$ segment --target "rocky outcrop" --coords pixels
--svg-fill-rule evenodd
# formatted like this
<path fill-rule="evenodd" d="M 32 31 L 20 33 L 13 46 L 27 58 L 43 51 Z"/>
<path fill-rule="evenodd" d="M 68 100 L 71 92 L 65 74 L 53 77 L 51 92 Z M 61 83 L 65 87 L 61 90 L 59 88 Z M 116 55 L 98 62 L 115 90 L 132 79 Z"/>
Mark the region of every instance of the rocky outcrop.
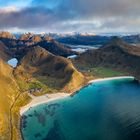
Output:
<path fill-rule="evenodd" d="M 15 39 L 17 38 L 12 34 L 8 32 L 3 32 L 5 31 L 1 32 L 0 33 L 0 38 Z"/>

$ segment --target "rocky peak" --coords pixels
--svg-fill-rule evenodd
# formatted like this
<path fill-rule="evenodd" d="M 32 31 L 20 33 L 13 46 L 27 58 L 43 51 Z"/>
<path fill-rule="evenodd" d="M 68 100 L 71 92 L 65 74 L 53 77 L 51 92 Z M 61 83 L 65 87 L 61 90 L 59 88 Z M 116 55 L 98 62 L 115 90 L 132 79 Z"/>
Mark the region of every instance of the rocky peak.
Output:
<path fill-rule="evenodd" d="M 0 33 L 0 38 L 15 39 L 17 38 L 12 34 L 8 32 L 3 31 L 1 32 Z"/>

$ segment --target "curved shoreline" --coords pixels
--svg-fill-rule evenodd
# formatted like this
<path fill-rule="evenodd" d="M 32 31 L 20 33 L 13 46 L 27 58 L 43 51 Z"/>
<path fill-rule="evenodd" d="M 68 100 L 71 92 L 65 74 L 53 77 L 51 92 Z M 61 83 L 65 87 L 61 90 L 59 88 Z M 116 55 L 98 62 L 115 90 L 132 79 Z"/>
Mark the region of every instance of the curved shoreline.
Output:
<path fill-rule="evenodd" d="M 48 94 L 37 97 L 32 97 L 32 101 L 28 104 L 27 105 L 22 107 L 20 110 L 20 115 L 22 116 L 25 112 L 31 108 L 42 104 L 47 103 L 51 101 L 52 101 L 65 98 L 66 97 L 73 95 L 78 91 L 84 87 L 89 85 L 90 84 L 94 83 L 95 82 L 106 81 L 110 80 L 125 79 L 136 79 L 132 76 L 122 76 L 118 77 L 104 78 L 103 78 L 92 80 L 87 83 L 88 84 L 79 88 L 79 89 L 72 93 L 64 93 Z"/>
<path fill-rule="evenodd" d="M 92 80 L 88 82 L 90 84 L 94 82 L 106 81 L 111 80 L 115 80 L 119 79 L 117 80 L 122 79 L 135 79 L 135 77 L 131 76 L 118 76 L 116 77 L 104 78 Z"/>

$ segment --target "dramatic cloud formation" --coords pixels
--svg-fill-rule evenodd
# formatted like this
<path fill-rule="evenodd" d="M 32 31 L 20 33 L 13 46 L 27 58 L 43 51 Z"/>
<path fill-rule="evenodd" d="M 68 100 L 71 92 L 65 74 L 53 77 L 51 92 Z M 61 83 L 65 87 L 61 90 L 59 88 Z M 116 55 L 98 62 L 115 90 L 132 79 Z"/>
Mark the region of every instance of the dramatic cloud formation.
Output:
<path fill-rule="evenodd" d="M 117 1 L 109 0 L 53 0 L 30 0 L 23 4 L 23 0 L 15 0 L 14 4 L 11 0 L 9 0 L 4 4 L 2 0 L 0 0 L 0 29 L 13 29 L 29 31 L 36 31 L 65 32 L 70 32 L 74 31 L 83 32 L 133 32 L 140 31 L 139 27 L 140 23 L 140 7 L 139 9 L 140 1 L 138 0 L 115 0 Z"/>

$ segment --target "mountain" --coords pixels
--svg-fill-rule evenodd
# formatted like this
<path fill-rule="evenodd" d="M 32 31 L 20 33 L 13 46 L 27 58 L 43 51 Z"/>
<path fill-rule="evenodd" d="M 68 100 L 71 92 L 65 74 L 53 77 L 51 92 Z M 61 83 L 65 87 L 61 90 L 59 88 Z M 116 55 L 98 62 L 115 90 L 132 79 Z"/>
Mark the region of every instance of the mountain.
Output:
<path fill-rule="evenodd" d="M 22 34 L 19 39 L 20 41 L 27 42 L 31 42 L 35 44 L 36 43 L 42 41 L 42 37 L 39 35 L 34 34 L 30 33 L 26 33 L 28 34 Z"/>
<path fill-rule="evenodd" d="M 26 41 L 30 39 L 33 35 L 34 34 L 28 33 L 24 34 L 21 34 L 21 37 L 20 35 L 19 40 L 24 41 Z"/>
<path fill-rule="evenodd" d="M 1 41 L 0 42 L 0 59 L 6 60 L 5 61 L 9 59 L 11 54 L 7 46 Z"/>
<path fill-rule="evenodd" d="M 33 78 L 35 79 L 48 87 L 55 89 L 64 89 L 68 91 L 71 91 L 83 84 L 84 79 L 83 75 L 76 70 L 70 60 L 67 59 L 59 56 L 56 56 L 42 48 L 38 46 L 37 46 L 30 48 L 23 58 L 21 60 L 16 70 L 16 75 L 22 75 L 22 77 L 28 81 L 30 78 L 30 82 Z M 52 81 L 55 81 L 54 84 L 53 83 L 50 87 L 49 78 L 51 82 Z"/>
<path fill-rule="evenodd" d="M 69 47 L 58 42 L 53 39 L 49 38 L 44 38 L 46 39 L 42 41 L 37 43 L 36 45 L 40 46 L 44 48 L 48 51 L 56 55 L 63 56 L 63 57 L 67 57 L 71 55 L 78 54 L 76 52 L 72 51 Z"/>
<path fill-rule="evenodd" d="M 17 40 L 15 36 L 9 32 L 0 32 L 0 40 L 9 50 L 10 51 L 10 49 L 14 48 L 17 44 Z M 12 52 L 10 52 L 10 53 L 11 53 Z"/>
<path fill-rule="evenodd" d="M 137 35 L 127 35 L 122 37 L 122 39 L 129 43 L 134 44 L 140 44 L 140 34 L 135 34 Z"/>
<path fill-rule="evenodd" d="M 94 35 L 92 34 L 93 35 L 87 34 L 82 35 L 84 34 L 74 34 L 72 35 L 65 35 L 67 36 L 63 35 L 57 36 L 56 40 L 59 42 L 67 44 L 76 45 L 92 45 L 90 46 L 97 45 L 102 45 L 107 42 L 110 38 L 109 36 Z"/>
<path fill-rule="evenodd" d="M 131 45 L 128 44 L 121 39 L 117 37 L 113 37 L 109 42 L 102 47 L 96 50 L 90 50 L 80 55 L 77 59 L 77 63 L 85 63 L 90 65 L 93 67 L 98 66 L 102 66 L 115 69 L 118 70 L 125 71 L 129 73 L 129 74 L 134 76 L 138 79 L 140 80 L 140 47 L 135 46 Z"/>
<path fill-rule="evenodd" d="M 20 52 L 20 54 L 22 50 L 24 53 L 27 49 L 28 50 L 29 47 L 38 46 L 45 48 L 46 50 L 56 55 L 63 56 L 63 57 L 67 57 L 71 55 L 78 54 L 70 49 L 72 48 L 67 47 L 69 46 L 63 45 L 64 44 L 58 42 L 52 38 L 48 36 L 44 35 L 45 36 L 30 34 L 32 33 L 27 33 L 29 34 L 25 34 L 21 35 L 20 39 L 18 41 L 19 46 L 18 44 L 19 51 L 20 49 L 19 45 L 20 46 L 26 46 L 22 48 Z"/>
<path fill-rule="evenodd" d="M 103 45 L 109 41 L 113 36 L 118 36 L 122 39 L 128 43 L 133 44 L 140 44 L 140 35 L 138 34 L 136 34 L 132 35 L 134 34 L 122 33 L 124 34 L 120 33 L 111 33 L 113 34 L 109 33 L 103 33 L 98 35 L 90 34 L 84 34 L 84 35 L 79 33 L 77 34 L 59 34 L 53 35 L 55 34 L 50 34 L 50 36 L 53 36 L 55 40 L 57 40 L 59 42 L 67 44 L 76 45 Z"/>
<path fill-rule="evenodd" d="M 42 40 L 41 36 L 39 35 L 35 35 L 31 37 L 31 41 L 35 43 L 41 42 Z"/>
<path fill-rule="evenodd" d="M 53 40 L 53 38 L 47 35 L 46 34 L 43 38 L 44 41 L 48 41 L 49 42 Z"/>
<path fill-rule="evenodd" d="M 2 31 L 4 32 L 0 32 L 0 38 L 15 39 L 17 38 L 12 34 L 10 32 L 6 32 Z"/>

